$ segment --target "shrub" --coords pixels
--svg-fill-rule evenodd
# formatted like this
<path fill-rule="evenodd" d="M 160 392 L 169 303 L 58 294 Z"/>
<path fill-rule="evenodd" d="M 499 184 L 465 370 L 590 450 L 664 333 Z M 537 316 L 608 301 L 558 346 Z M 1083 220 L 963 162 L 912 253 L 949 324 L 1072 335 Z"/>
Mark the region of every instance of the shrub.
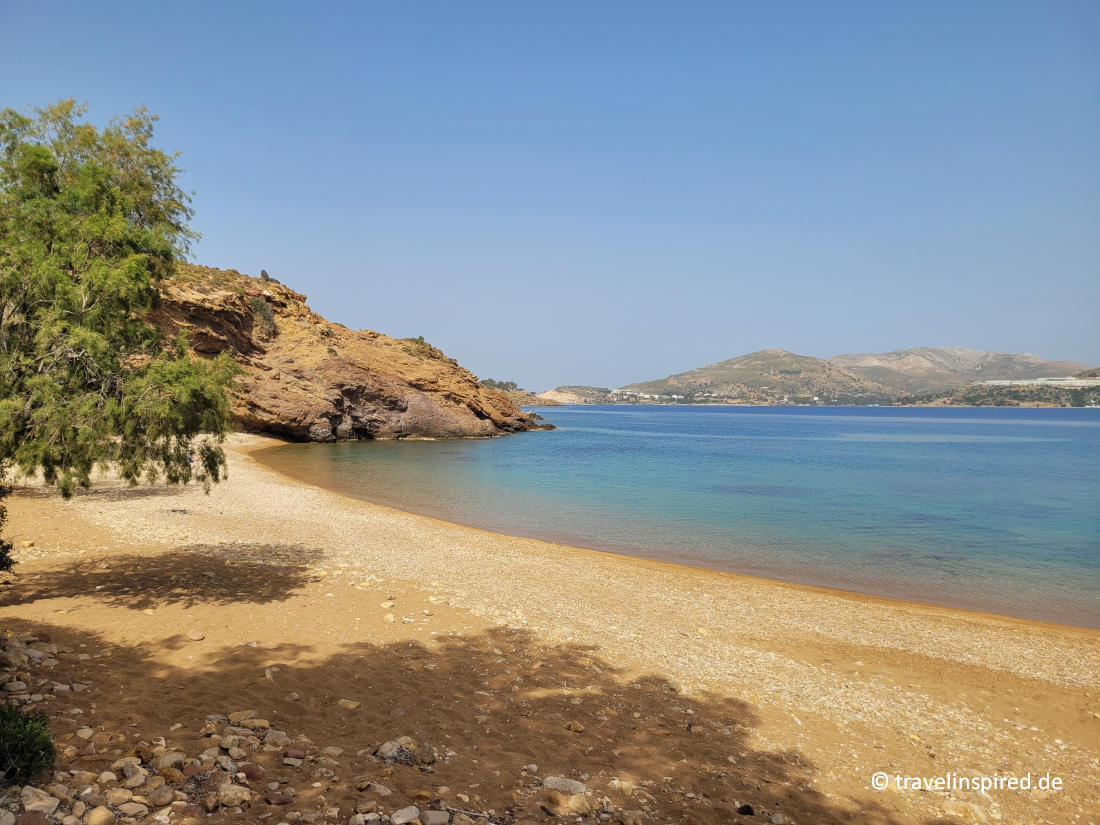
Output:
<path fill-rule="evenodd" d="M 23 785 L 54 766 L 56 755 L 55 748 L 49 733 L 46 715 L 42 713 L 28 712 L 12 704 L 0 702 L 0 787 L 8 785 Z"/>
<path fill-rule="evenodd" d="M 254 321 L 263 335 L 271 335 L 275 333 L 276 329 L 273 312 L 270 305 L 260 296 L 253 296 L 250 300 L 249 305 L 253 315 Z"/>

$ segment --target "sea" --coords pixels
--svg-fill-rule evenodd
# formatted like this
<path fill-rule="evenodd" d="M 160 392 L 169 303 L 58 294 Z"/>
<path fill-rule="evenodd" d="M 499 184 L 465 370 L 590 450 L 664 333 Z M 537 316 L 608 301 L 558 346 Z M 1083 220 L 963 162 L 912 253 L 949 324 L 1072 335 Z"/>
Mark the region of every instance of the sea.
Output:
<path fill-rule="evenodd" d="M 422 441 L 371 441 L 277 446 L 255 455 L 284 474 L 364 500 L 484 529 L 576 546 L 798 583 L 1100 629 L 1100 409 L 667 406 L 561 406 L 535 409 L 557 429 L 489 439 Z"/>

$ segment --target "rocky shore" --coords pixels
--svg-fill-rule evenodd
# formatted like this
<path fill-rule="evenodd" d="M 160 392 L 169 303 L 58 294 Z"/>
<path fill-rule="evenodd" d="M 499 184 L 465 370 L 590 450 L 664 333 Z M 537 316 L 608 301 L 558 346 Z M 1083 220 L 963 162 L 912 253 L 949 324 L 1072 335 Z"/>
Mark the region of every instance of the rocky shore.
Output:
<path fill-rule="evenodd" d="M 707 823 L 1099 823 L 1100 635 L 1093 631 L 863 597 L 638 560 L 496 535 L 377 507 L 290 481 L 258 465 L 249 454 L 272 441 L 236 435 L 229 444 L 230 478 L 212 491 L 106 486 L 66 502 L 26 487 L 11 498 L 11 536 L 17 540 L 18 577 L 0 588 L 0 694 L 46 711 L 59 753 L 56 774 L 0 795 L 0 823 L 364 823 Z M 1064 781 L 1060 791 L 920 792 L 872 787 L 875 771 L 906 775 L 1055 773 Z"/>
<path fill-rule="evenodd" d="M 110 825 L 114 823 L 173 823 L 192 825 L 208 821 L 277 819 L 285 823 L 345 822 L 349 825 L 467 825 L 517 822 L 512 815 L 462 808 L 471 804 L 469 793 L 452 793 L 449 787 L 431 784 L 432 775 L 457 753 L 402 736 L 350 755 L 341 746 L 316 744 L 307 734 L 281 729 L 251 710 L 208 714 L 198 730 L 188 731 L 179 722 L 168 729 L 167 735 L 146 738 L 138 723 L 123 732 L 95 722 L 96 705 L 87 682 L 58 681 L 50 676 L 65 665 L 109 657 L 110 650 L 87 654 L 53 642 L 47 633 L 17 633 L 0 638 L 0 682 L 7 700 L 31 709 L 44 707 L 70 721 L 60 756 L 67 769 L 54 771 L 50 781 L 11 790 L 7 808 L 0 808 L 0 825 L 55 823 L 63 825 Z M 515 796 L 532 797 L 539 811 L 555 817 L 594 814 L 593 803 L 585 783 L 562 776 L 538 777 L 538 765 L 525 765 Z M 600 820 L 639 825 L 648 817 L 644 810 L 621 811 L 605 797 L 596 808 Z M 361 796 L 346 804 L 330 804 L 320 789 L 345 782 Z M 395 770 L 423 788 L 399 795 L 382 781 L 394 783 Z M 341 712 L 356 711 L 362 702 L 343 698 L 335 704 Z M 416 802 L 395 808 L 393 798 Z M 302 697 L 291 692 L 283 701 L 298 702 Z"/>
<path fill-rule="evenodd" d="M 194 351 L 205 358 L 227 352 L 242 368 L 231 394 L 233 419 L 238 427 L 301 441 L 327 441 L 365 439 L 487 437 L 541 428 L 538 418 L 519 409 L 506 394 L 481 385 L 474 375 L 423 339 L 396 339 L 372 330 L 352 330 L 311 311 L 304 295 L 274 280 L 249 277 L 236 271 L 179 263 L 177 275 L 165 284 L 162 301 L 150 320 L 171 336 L 185 333 Z"/>

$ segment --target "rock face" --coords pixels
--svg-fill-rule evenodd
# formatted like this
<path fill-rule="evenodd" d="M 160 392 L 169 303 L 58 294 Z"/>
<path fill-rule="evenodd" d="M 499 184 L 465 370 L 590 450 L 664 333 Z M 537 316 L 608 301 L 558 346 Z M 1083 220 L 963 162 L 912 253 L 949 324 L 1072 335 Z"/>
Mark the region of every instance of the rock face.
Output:
<path fill-rule="evenodd" d="M 536 417 L 518 409 L 503 393 L 483 387 L 470 372 L 421 339 L 394 339 L 371 330 L 355 331 L 328 321 L 308 308 L 305 296 L 273 280 L 254 279 L 234 271 L 180 264 L 178 274 L 164 285 L 161 306 L 152 313 L 151 320 L 170 335 L 184 330 L 194 351 L 208 357 L 227 351 L 243 367 L 232 396 L 233 418 L 241 428 L 279 435 L 301 441 L 492 436 L 541 428 Z"/>

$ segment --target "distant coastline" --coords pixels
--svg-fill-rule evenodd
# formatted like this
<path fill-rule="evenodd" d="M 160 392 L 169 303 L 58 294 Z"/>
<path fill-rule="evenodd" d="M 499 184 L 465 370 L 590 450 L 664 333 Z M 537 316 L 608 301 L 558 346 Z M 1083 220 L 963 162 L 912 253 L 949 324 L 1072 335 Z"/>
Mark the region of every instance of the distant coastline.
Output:
<path fill-rule="evenodd" d="M 777 349 L 762 350 L 659 379 L 614 388 L 566 384 L 538 394 L 538 398 L 555 403 L 575 404 L 596 403 L 618 404 L 814 406 L 927 406 L 1084 407 L 1100 405 L 1100 368 L 1073 361 L 1050 361 L 1033 354 L 1016 354 L 951 347 L 927 347 L 876 354 L 848 354 L 822 359 Z"/>

